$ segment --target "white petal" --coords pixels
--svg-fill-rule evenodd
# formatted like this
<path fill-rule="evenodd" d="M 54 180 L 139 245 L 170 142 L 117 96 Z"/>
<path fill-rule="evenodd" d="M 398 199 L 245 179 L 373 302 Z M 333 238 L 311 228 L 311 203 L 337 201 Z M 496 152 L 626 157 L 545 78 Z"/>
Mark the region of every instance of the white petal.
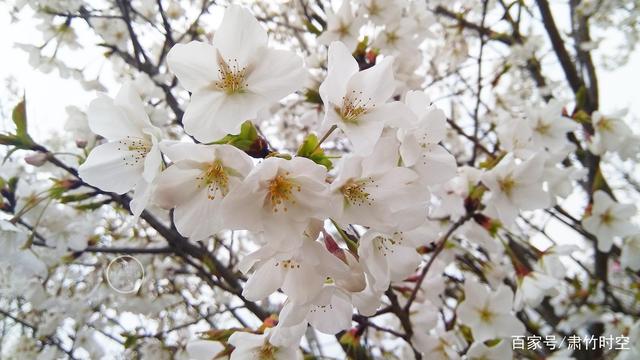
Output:
<path fill-rule="evenodd" d="M 197 41 L 192 41 L 186 44 L 178 44 L 174 45 L 167 55 L 167 63 L 169 68 L 177 77 L 183 87 L 191 92 L 195 92 L 204 87 L 208 86 L 218 79 L 218 68 L 216 60 L 216 49 L 211 45 Z"/>
<path fill-rule="evenodd" d="M 377 121 L 367 121 L 365 117 L 357 124 L 350 124 L 342 122 L 339 126 L 352 143 L 354 148 L 355 153 L 361 156 L 368 156 L 373 150 L 376 143 L 380 137 L 384 126 L 383 122 Z"/>
<path fill-rule="evenodd" d="M 229 133 L 239 133 L 240 127 L 243 122 L 247 120 L 255 119 L 259 110 L 264 107 L 267 103 L 264 98 L 252 93 L 227 94 L 223 92 L 208 89 L 201 92 L 193 93 L 189 104 L 183 118 L 183 122 L 186 132 L 193 136 L 198 140 L 202 142 L 210 142 L 218 140 Z"/>
<path fill-rule="evenodd" d="M 210 360 L 215 358 L 217 354 L 224 350 L 224 346 L 219 342 L 215 341 L 201 340 L 197 340 L 188 343 L 186 347 L 187 352 L 190 358 L 196 360 Z"/>
<path fill-rule="evenodd" d="M 207 188 L 203 188 L 184 203 L 177 206 L 174 212 L 174 218 L 176 223 L 176 227 L 181 234 L 194 240 L 201 240 L 215 234 L 223 229 L 222 214 L 221 208 L 222 198 L 218 192 L 213 200 L 208 198 L 209 193 Z"/>
<path fill-rule="evenodd" d="M 325 280 L 324 275 L 318 272 L 315 267 L 311 267 L 304 263 L 299 264 L 300 268 L 295 268 L 287 270 L 282 287 L 283 292 L 289 296 L 289 300 L 297 304 L 303 304 L 312 300 L 321 291 L 324 280 Z"/>
<path fill-rule="evenodd" d="M 276 291 L 282 284 L 284 280 L 284 272 L 282 271 L 280 266 L 275 266 L 277 261 L 273 259 L 270 259 L 257 269 L 249 279 L 245 285 L 242 295 L 249 300 L 254 301 L 262 300 Z"/>
<path fill-rule="evenodd" d="M 296 325 L 302 323 L 306 318 L 310 308 L 311 304 L 305 304 L 299 305 L 294 303 L 288 300 L 283 307 L 279 315 L 279 324 L 282 324 L 282 326 L 288 327 Z"/>
<path fill-rule="evenodd" d="M 143 162 L 140 162 L 135 165 L 127 165 L 123 159 L 129 153 L 118 149 L 122 145 L 117 142 L 111 142 L 99 146 L 93 149 L 86 160 L 79 168 L 79 176 L 87 183 L 103 190 L 123 194 L 132 189 L 141 178 L 143 167 Z"/>
<path fill-rule="evenodd" d="M 171 161 L 176 162 L 184 160 L 190 160 L 196 163 L 207 163 L 214 160 L 214 147 L 190 142 L 185 142 L 166 140 L 160 142 L 160 148 L 165 155 L 168 156 Z"/>
<path fill-rule="evenodd" d="M 525 333 L 525 327 L 520 320 L 513 315 L 498 315 L 494 321 L 492 328 L 495 329 L 498 336 L 507 338 L 516 335 L 521 335 Z"/>
<path fill-rule="evenodd" d="M 216 48 L 218 48 L 225 59 L 236 59 L 242 66 L 247 65 L 254 52 L 259 48 L 267 45 L 268 38 L 267 33 L 258 22 L 248 9 L 235 5 L 231 5 L 226 10 L 221 25 L 214 34 L 213 43 Z M 258 57 L 257 61 L 261 61 Z"/>
<path fill-rule="evenodd" d="M 154 198 L 156 203 L 163 208 L 170 209 L 189 200 L 191 197 L 195 196 L 199 189 L 197 177 L 203 172 L 199 169 L 195 168 L 183 168 L 175 164 L 170 166 L 158 176 L 156 183 Z"/>
<path fill-rule="evenodd" d="M 442 183 L 452 178 L 456 175 L 457 167 L 455 157 L 441 146 L 436 144 L 425 147 L 413 168 L 420 174 L 423 182 L 430 185 Z"/>
<path fill-rule="evenodd" d="M 246 79 L 248 90 L 265 97 L 269 102 L 276 101 L 290 94 L 301 87 L 305 82 L 307 75 L 303 67 L 302 60 L 299 56 L 290 51 L 261 48 L 257 55 L 260 60 L 254 67 Z"/>
<path fill-rule="evenodd" d="M 151 197 L 153 190 L 153 186 L 142 178 L 136 185 L 132 199 L 129 205 L 130 209 L 135 220 L 136 220 L 144 210 L 148 203 Z"/>
<path fill-rule="evenodd" d="M 139 94 L 131 82 L 127 82 L 122 86 L 114 100 L 114 104 L 125 112 L 125 114 L 129 121 L 135 124 L 137 128 L 141 129 L 145 127 L 151 127 L 151 124 Z"/>
<path fill-rule="evenodd" d="M 91 131 L 109 140 L 118 140 L 129 136 L 142 137 L 143 135 L 140 127 L 135 123 L 129 120 L 124 110 L 116 106 L 111 98 L 101 95 L 90 103 L 87 114 L 88 118 L 88 123 Z"/>
<path fill-rule="evenodd" d="M 429 103 L 430 101 L 428 96 L 422 91 L 408 91 L 405 96 L 405 102 L 407 105 L 417 116 L 420 119 L 427 114 L 427 111 L 430 104 Z"/>
<path fill-rule="evenodd" d="M 374 104 L 380 104 L 386 102 L 392 95 L 394 91 L 394 85 L 393 69 L 392 67 L 394 58 L 390 56 L 385 58 L 374 66 L 368 69 L 359 72 L 352 76 L 347 86 L 347 92 L 355 91 L 362 94 L 358 96 L 363 100 L 368 100 Z"/>
<path fill-rule="evenodd" d="M 335 288 L 331 288 L 336 290 L 332 292 L 329 304 L 321 304 L 326 306 L 324 307 L 313 307 L 311 312 L 308 317 L 310 323 L 317 330 L 326 334 L 335 334 L 351 327 L 351 322 L 353 310 L 350 298 L 343 292 Z"/>
<path fill-rule="evenodd" d="M 375 109 L 376 116 L 380 118 L 388 126 L 398 128 L 408 127 L 410 124 L 415 123 L 415 116 L 406 105 L 397 101 L 377 105 Z"/>
<path fill-rule="evenodd" d="M 346 95 L 348 80 L 359 71 L 357 62 L 353 57 L 351 53 L 342 42 L 332 42 L 329 47 L 328 54 L 328 69 L 327 76 L 322 84 L 320 85 L 319 92 L 324 103 L 328 107 L 330 102 L 335 105 L 341 106 L 342 96 Z"/>
<path fill-rule="evenodd" d="M 144 180 L 149 183 L 153 182 L 153 181 L 160 171 L 162 164 L 162 157 L 160 152 L 159 147 L 154 137 L 153 141 L 154 143 L 145 158 L 144 164 L 143 175 Z"/>
<path fill-rule="evenodd" d="M 391 281 L 400 281 L 404 279 L 415 272 L 422 260 L 421 256 L 417 253 L 415 249 L 404 246 L 394 246 L 393 251 L 387 253 L 387 259 L 389 262 L 389 266 L 391 270 Z"/>

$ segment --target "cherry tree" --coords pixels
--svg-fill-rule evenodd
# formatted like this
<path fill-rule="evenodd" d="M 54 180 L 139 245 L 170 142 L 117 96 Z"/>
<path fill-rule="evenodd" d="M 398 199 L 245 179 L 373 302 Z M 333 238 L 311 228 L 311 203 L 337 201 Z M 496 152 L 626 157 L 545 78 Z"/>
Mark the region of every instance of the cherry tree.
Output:
<path fill-rule="evenodd" d="M 16 51 L 26 53 L 33 69 L 76 81 L 94 101 L 73 103 L 55 134 L 34 136 L 30 96 L 12 88 L 2 101 L 4 129 L 0 136 L 0 287 L 1 357 L 11 359 L 407 359 L 635 359 L 640 357 L 640 232 L 636 204 L 640 198 L 638 115 L 604 104 L 600 96 L 613 85 L 600 81 L 602 74 L 625 65 L 637 50 L 640 11 L 638 1 L 606 0 L 533 1 L 510 0 L 283 0 L 273 1 L 33 0 L 10 3 L 14 21 L 36 20 L 32 43 L 15 43 Z"/>

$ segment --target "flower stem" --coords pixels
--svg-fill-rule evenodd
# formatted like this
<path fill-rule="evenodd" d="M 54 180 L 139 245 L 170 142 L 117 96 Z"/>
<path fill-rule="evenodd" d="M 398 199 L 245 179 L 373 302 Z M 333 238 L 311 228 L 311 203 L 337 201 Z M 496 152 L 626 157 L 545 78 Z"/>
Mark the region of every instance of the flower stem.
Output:
<path fill-rule="evenodd" d="M 332 133 L 332 132 L 336 130 L 337 126 L 335 124 L 331 126 L 331 127 L 322 137 L 318 142 L 318 143 L 311 153 L 314 153 L 321 145 Z"/>

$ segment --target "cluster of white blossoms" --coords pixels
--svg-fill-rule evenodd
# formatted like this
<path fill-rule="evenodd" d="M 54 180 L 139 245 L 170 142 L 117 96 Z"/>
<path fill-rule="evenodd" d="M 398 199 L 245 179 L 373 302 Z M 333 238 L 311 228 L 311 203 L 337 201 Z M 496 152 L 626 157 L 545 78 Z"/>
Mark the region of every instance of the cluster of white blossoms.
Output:
<path fill-rule="evenodd" d="M 319 88 L 326 112 L 323 126 L 329 133 L 338 127 L 353 144 L 353 153 L 342 158 L 335 172 L 328 173 L 328 168 L 300 155 L 288 158 L 277 155 L 258 161 L 232 145 L 215 143 L 228 133 L 239 133 L 243 121 L 255 119 L 259 110 L 298 89 L 305 76 L 302 59 L 289 51 L 268 49 L 266 32 L 247 9 L 230 5 L 211 45 L 199 42 L 177 45 L 168 53 L 168 63 L 182 85 L 192 94 L 183 119 L 185 131 L 195 139 L 209 144 L 160 140 L 158 129 L 151 124 L 140 99 L 131 85 L 125 83 L 114 101 L 102 96 L 91 103 L 88 114 L 91 129 L 108 141 L 94 149 L 78 171 L 84 181 L 103 190 L 122 194 L 136 188 L 130 208 L 138 216 L 150 201 L 173 212 L 174 225 L 182 235 L 193 240 L 202 240 L 223 230 L 249 230 L 262 239 L 263 246 L 243 259 L 239 268 L 250 275 L 242 294 L 249 300 L 262 300 L 280 289 L 288 297 L 276 328 L 268 335 L 272 345 L 288 347 L 298 345 L 308 323 L 323 333 L 333 334 L 350 328 L 354 302 L 361 314 L 371 315 L 377 310 L 382 294 L 393 281 L 401 281 L 416 271 L 422 259 L 416 251 L 421 239 L 407 232 L 420 226 L 427 218 L 430 186 L 444 183 L 456 175 L 456 159 L 438 144 L 445 136 L 445 114 L 432 106 L 424 92 L 409 91 L 405 102 L 393 101 L 394 90 L 393 57 L 389 55 L 363 72 L 343 42 L 335 41 L 329 45 L 327 77 Z M 324 228 L 331 221 L 341 228 L 353 226 L 365 231 L 360 237 L 357 253 L 338 247 L 327 250 L 334 241 Z M 170 165 L 163 166 L 163 155 Z"/>
<path fill-rule="evenodd" d="M 243 258 L 238 268 L 249 276 L 242 296 L 256 302 L 280 290 L 287 297 L 275 327 L 257 339 L 229 340 L 236 348 L 231 358 L 244 358 L 246 352 L 278 353 L 277 358 L 291 358 L 309 324 L 322 333 L 333 334 L 350 328 L 354 309 L 367 317 L 378 311 L 382 296 L 393 282 L 401 282 L 417 272 L 422 260 L 416 249 L 427 244 L 423 230 L 435 222 L 428 219 L 432 192 L 452 219 L 474 214 L 463 202 L 470 197 L 485 201 L 485 214 L 510 228 L 521 210 L 543 209 L 571 192 L 570 183 L 562 180 L 582 177 L 580 170 L 557 166 L 573 149 L 566 145 L 565 134 L 577 130 L 577 124 L 562 116 L 562 105 L 554 103 L 498 127 L 498 134 L 507 153 L 488 171 L 458 168 L 454 157 L 439 144 L 446 136 L 446 114 L 433 106 L 425 93 L 417 91 L 396 92 L 393 55 L 380 56 L 373 65 L 363 70 L 352 55 L 361 22 L 354 19 L 349 1 L 345 1 L 338 12 L 328 14 L 328 30 L 318 39 L 328 44 L 327 72 L 318 90 L 325 110 L 320 132 L 328 136 L 339 128 L 351 145 L 353 152 L 341 158 L 337 167 L 328 173 L 328 167 L 302 155 L 290 156 L 274 153 L 259 161 L 244 151 L 224 142 L 225 135 L 239 133 L 244 122 L 257 119 L 259 111 L 299 89 L 307 75 L 301 58 L 289 51 L 268 48 L 266 32 L 246 8 L 229 6 L 211 44 L 196 41 L 175 45 L 167 55 L 168 66 L 191 96 L 182 120 L 186 133 L 199 143 L 162 140 L 158 129 L 151 124 L 139 97 L 130 83 L 123 86 L 115 100 L 103 96 L 92 102 L 88 112 L 90 129 L 108 141 L 94 149 L 79 170 L 82 180 L 105 191 L 123 193 L 136 189 L 130 208 L 137 217 L 150 202 L 173 211 L 173 221 L 181 235 L 199 241 L 224 230 L 250 230 L 263 246 Z M 464 285 L 467 299 L 457 309 L 459 321 L 469 326 L 477 342 L 523 334 L 525 328 L 513 314 L 513 292 L 503 285 L 492 290 L 469 278 Z M 610 250 L 612 236 L 628 236 L 638 231 L 626 221 L 636 211 L 631 205 L 617 205 L 605 193 L 597 192 L 592 214 L 584 223 L 585 229 L 597 237 L 600 250 Z M 543 266 L 523 272 L 516 303 L 538 305 L 565 273 Z M 433 335 L 417 332 L 414 346 L 426 354 L 446 347 L 441 346 L 447 334 Z M 610 144 L 609 134 L 622 131 L 614 120 L 602 119 L 596 126 L 602 145 Z M 395 28 L 386 26 L 386 41 L 411 33 L 411 19 L 403 18 Z M 368 12 L 371 22 L 385 22 L 393 13 L 378 7 Z M 333 226 L 344 236 L 339 245 L 328 232 Z M 436 309 L 430 301 L 422 298 L 417 306 Z M 480 223 L 473 230 L 486 233 L 487 224 Z M 490 349 L 503 353 L 509 349 L 502 346 Z M 408 45 L 397 42 L 399 50 Z"/>
<path fill-rule="evenodd" d="M 229 271 L 239 279 L 237 289 L 205 255 L 198 259 L 211 273 L 212 283 L 230 294 L 185 296 L 179 290 L 151 304 L 143 297 L 152 291 L 143 286 L 135 298 L 112 300 L 117 309 L 156 316 L 170 304 L 206 299 L 231 309 L 229 296 L 277 313 L 255 330 L 238 318 L 244 329 L 220 327 L 226 334 L 189 340 L 184 356 L 193 359 L 302 359 L 300 344 L 309 343 L 309 328 L 339 337 L 342 347 L 356 346 L 367 327 L 404 341 L 401 356 L 434 359 L 504 359 L 512 357 L 511 337 L 548 329 L 535 322 L 550 315 L 555 333 L 573 329 L 571 321 L 606 317 L 593 312 L 587 289 L 568 274 L 567 261 L 579 247 L 554 242 L 543 251 L 529 241 L 523 229 L 531 229 L 548 211 L 594 244 L 594 253 L 618 252 L 620 272 L 640 270 L 640 230 L 631 219 L 638 215 L 636 206 L 617 200 L 601 174 L 590 174 L 578 156 L 593 162 L 614 155 L 623 161 L 636 159 L 640 141 L 620 115 L 586 114 L 560 100 L 534 101 L 534 106 L 511 106 L 522 99 L 503 96 L 493 111 L 478 98 L 473 129 L 461 128 L 431 101 L 424 89 L 424 45 L 435 19 L 421 1 L 344 0 L 334 9 L 329 1 L 324 7 L 323 32 L 316 29 L 311 15 L 306 25 L 323 51 L 302 56 L 269 43 L 269 33 L 246 7 L 231 4 L 224 11 L 221 24 L 208 40 L 186 42 L 179 36 L 161 50 L 157 68 L 123 84 L 114 99 L 102 94 L 87 107 L 87 130 L 79 110 L 70 109 L 74 119 L 68 126 L 83 154 L 73 181 L 56 183 L 62 199 L 70 203 L 104 195 L 131 210 L 128 226 L 140 219 L 164 219 L 129 238 L 144 250 L 153 228 L 175 233 L 167 248 L 193 247 L 204 254 L 213 243 L 229 246 Z M 92 237 L 126 238 L 108 220 L 107 210 L 76 218 L 74 211 L 57 209 L 56 221 L 32 215 L 31 209 L 47 209 L 44 201 L 37 196 L 13 208 L 11 221 L 0 220 L 0 279 L 5 271 L 31 288 L 24 296 L 38 312 L 52 315 L 36 331 L 41 338 L 51 340 L 73 308 L 47 297 L 46 281 L 55 267 L 99 242 Z M 86 21 L 116 55 L 131 45 L 126 19 L 104 16 Z M 166 356 L 160 336 L 123 332 L 124 344 L 149 338 L 138 350 L 151 359 Z M 172 282 L 184 268 L 157 259 L 142 262 L 155 270 L 162 286 Z M 588 203 L 575 205 L 582 213 L 570 214 L 561 207 L 580 182 L 587 190 Z M 519 67 L 529 66 L 537 49 L 532 38 L 510 54 Z M 94 356 L 102 351 L 92 339 L 97 332 L 87 329 L 77 333 L 74 348 L 82 347 Z M 464 40 L 454 39 L 451 46 L 437 49 L 456 68 L 460 54 L 469 52 Z M 150 102 L 161 97 L 177 116 L 176 132 Z M 24 159 L 29 165 L 44 166 L 54 155 L 33 147 L 36 153 Z M 163 23 L 183 17 L 185 10 L 175 3 L 163 10 Z M 95 308 L 112 293 L 98 285 L 89 291 Z M 151 2 L 143 2 L 138 14 L 147 19 L 158 17 Z M 266 123 L 283 134 L 271 144 L 260 127 Z M 241 246 L 224 245 L 219 237 L 238 232 Z M 603 283 L 593 286 L 593 297 L 613 298 Z M 610 320 L 610 333 L 627 331 L 632 325 Z M 277 106 L 280 102 L 296 119 L 290 127 Z M 57 251 L 49 259 L 30 247 L 34 244 Z M 66 29 L 60 41 L 76 44 L 76 33 Z M 553 307 L 572 311 L 570 320 L 558 319 Z M 15 296 L 22 291 L 15 283 L 0 293 Z M 186 96 L 167 100 L 174 84 Z M 35 345 L 24 340 L 24 353 L 30 353 Z M 566 303 L 576 298 L 583 303 L 575 308 Z M 75 305 L 84 292 L 71 293 Z M 477 110 L 484 105 L 488 110 L 482 119 Z M 210 318 L 199 313 L 194 324 Z M 77 316 L 89 319 L 90 311 Z"/>

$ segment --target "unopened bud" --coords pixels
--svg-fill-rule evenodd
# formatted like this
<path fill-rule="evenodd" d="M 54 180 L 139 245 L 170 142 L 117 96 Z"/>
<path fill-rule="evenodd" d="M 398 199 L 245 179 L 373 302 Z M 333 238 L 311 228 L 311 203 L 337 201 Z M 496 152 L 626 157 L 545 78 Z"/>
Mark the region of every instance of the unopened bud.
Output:
<path fill-rule="evenodd" d="M 77 188 L 82 185 L 82 182 L 77 180 L 71 179 L 64 179 L 56 181 L 56 186 L 63 189 L 68 190 L 74 189 Z"/>
<path fill-rule="evenodd" d="M 245 152 L 250 156 L 256 158 L 265 158 L 270 153 L 267 141 L 263 137 L 258 137 L 250 146 Z"/>
<path fill-rule="evenodd" d="M 345 252 L 337 243 L 332 236 L 323 229 L 322 232 L 325 246 L 328 251 L 346 264 L 348 264 L 346 257 Z"/>
<path fill-rule="evenodd" d="M 34 154 L 26 156 L 24 161 L 33 166 L 39 167 L 43 165 L 47 162 L 47 154 L 45 153 L 34 153 Z"/>

